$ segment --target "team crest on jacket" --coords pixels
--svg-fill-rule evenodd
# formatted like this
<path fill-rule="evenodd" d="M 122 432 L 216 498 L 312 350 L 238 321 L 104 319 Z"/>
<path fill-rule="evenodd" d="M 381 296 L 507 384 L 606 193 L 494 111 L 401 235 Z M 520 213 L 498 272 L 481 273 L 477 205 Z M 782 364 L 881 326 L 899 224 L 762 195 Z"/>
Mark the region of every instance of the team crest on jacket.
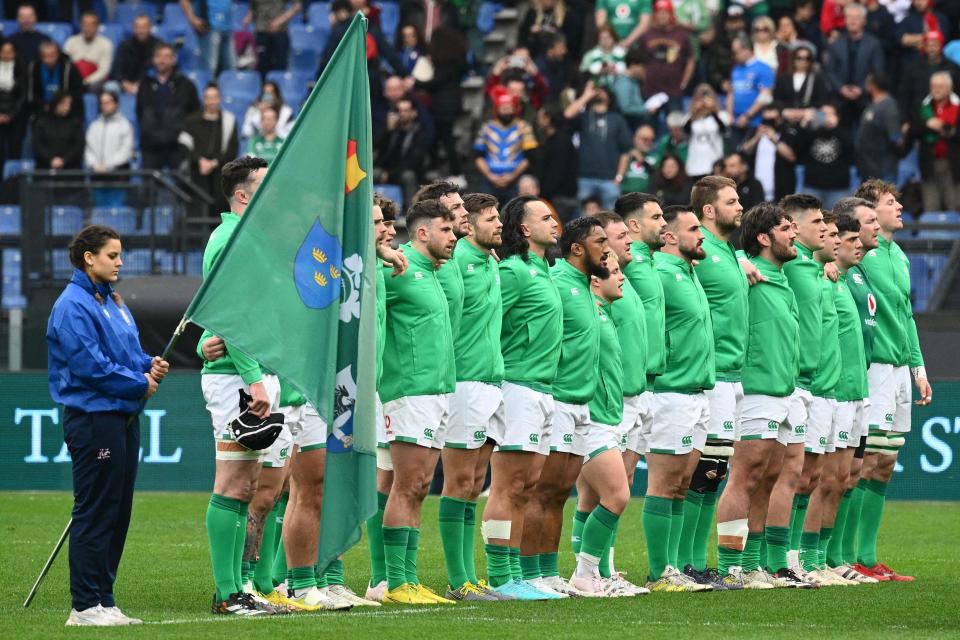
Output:
<path fill-rule="evenodd" d="M 308 308 L 319 309 L 326 308 L 339 298 L 342 285 L 342 250 L 338 239 L 326 231 L 318 218 L 313 224 L 297 252 L 294 267 L 294 277 L 297 290 L 302 301 Z"/>

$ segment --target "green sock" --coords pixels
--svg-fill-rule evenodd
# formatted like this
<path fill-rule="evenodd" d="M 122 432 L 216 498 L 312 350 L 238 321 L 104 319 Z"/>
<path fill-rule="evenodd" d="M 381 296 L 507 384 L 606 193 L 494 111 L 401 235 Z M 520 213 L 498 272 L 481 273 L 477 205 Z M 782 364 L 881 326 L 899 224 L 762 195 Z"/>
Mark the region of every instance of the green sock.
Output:
<path fill-rule="evenodd" d="M 405 557 L 405 567 L 406 581 L 412 585 L 420 585 L 417 573 L 417 559 L 420 535 L 419 528 L 410 527 L 407 542 Z"/>
<path fill-rule="evenodd" d="M 412 529 L 408 527 L 390 527 L 384 526 L 383 530 L 385 557 L 385 566 L 389 590 L 395 589 L 408 582 L 405 570 L 405 560 L 409 535 Z"/>
<path fill-rule="evenodd" d="M 818 565 L 822 566 L 826 565 L 827 550 L 834 531 L 834 527 L 822 527 L 819 534 L 818 553 Z"/>
<path fill-rule="evenodd" d="M 499 545 L 485 544 L 484 547 L 487 558 L 487 566 L 490 583 L 493 587 L 498 587 L 511 581 L 512 577 L 510 569 L 510 548 Z"/>
<path fill-rule="evenodd" d="M 559 576 L 558 556 L 558 552 L 551 552 L 547 553 L 542 553 L 538 555 L 539 561 L 540 573 L 542 577 L 546 577 Z"/>
<path fill-rule="evenodd" d="M 448 583 L 452 589 L 459 589 L 467 580 L 463 559 L 463 544 L 465 500 L 443 496 L 440 500 L 439 509 L 439 528 L 448 578 Z"/>
<path fill-rule="evenodd" d="M 877 564 L 877 540 L 883 512 L 886 492 L 888 483 L 868 479 L 864 488 L 858 543 L 858 561 L 868 568 Z"/>
<path fill-rule="evenodd" d="M 253 562 L 252 579 L 256 590 L 265 595 L 269 594 L 273 590 L 272 577 L 272 570 L 277 549 L 280 526 L 278 519 L 278 512 L 282 513 L 281 509 L 285 510 L 286 504 L 278 500 L 267 516 L 264 525 L 263 536 L 257 560 Z"/>
<path fill-rule="evenodd" d="M 510 566 L 510 570 L 512 579 L 523 579 L 523 574 L 520 562 L 520 549 L 511 547 L 509 552 Z"/>
<path fill-rule="evenodd" d="M 316 586 L 319 588 L 324 588 L 328 586 L 327 576 L 325 572 L 321 572 L 318 563 L 313 566 L 316 582 Z"/>
<path fill-rule="evenodd" d="M 819 549 L 819 542 L 820 532 L 805 532 L 802 533 L 800 541 L 799 560 L 802 568 L 806 571 L 810 571 L 814 569 L 818 563 Z"/>
<path fill-rule="evenodd" d="M 246 537 L 246 526 L 249 507 L 249 503 L 240 503 L 239 522 L 235 532 L 234 551 L 234 578 L 236 586 L 236 592 L 243 591 L 242 560 Z"/>
<path fill-rule="evenodd" d="M 252 582 L 253 578 L 254 568 L 255 561 L 241 561 L 241 586 L 248 582 Z"/>
<path fill-rule="evenodd" d="M 647 496 L 644 500 L 642 515 L 642 525 L 647 545 L 649 569 L 648 577 L 652 581 L 658 580 L 669 563 L 669 544 L 672 521 L 672 499 L 654 496 Z"/>
<path fill-rule="evenodd" d="M 705 570 L 707 565 L 707 548 L 709 543 L 710 535 L 714 528 L 714 524 L 718 495 L 716 491 L 703 493 L 701 511 L 692 548 L 691 559 L 693 566 L 700 571 Z"/>
<path fill-rule="evenodd" d="M 688 490 L 683 504 L 683 511 L 682 526 L 679 541 L 677 561 L 676 567 L 682 570 L 689 564 L 693 565 L 693 547 L 701 513 L 704 494 L 693 490 Z"/>
<path fill-rule="evenodd" d="M 679 544 L 683 526 L 684 504 L 684 499 L 673 499 L 671 509 L 671 527 L 669 539 L 669 564 L 675 567 L 677 566 L 679 550 Z"/>
<path fill-rule="evenodd" d="M 206 517 L 206 524 L 213 576 L 216 587 L 218 601 L 226 600 L 231 594 L 236 592 L 234 569 L 236 530 L 243 527 L 239 518 L 241 501 L 213 493 L 209 502 Z"/>
<path fill-rule="evenodd" d="M 859 529 L 862 511 L 862 502 L 864 492 L 859 485 L 851 490 L 847 514 L 847 518 L 844 529 L 843 550 L 843 555 L 844 563 L 855 564 L 857 560 Z"/>
<path fill-rule="evenodd" d="M 580 552 L 582 543 L 582 534 L 584 526 L 591 512 L 576 510 L 574 514 L 570 540 L 574 556 Z"/>
<path fill-rule="evenodd" d="M 591 513 L 584 527 L 582 538 L 581 555 L 589 556 L 597 559 L 598 563 L 608 549 L 608 544 L 619 519 L 619 515 L 613 513 L 599 504 Z"/>
<path fill-rule="evenodd" d="M 766 555 L 764 564 L 771 573 L 775 573 L 782 569 L 787 568 L 787 556 L 791 532 L 788 527 L 766 526 L 764 534 L 764 538 L 766 542 Z"/>
<path fill-rule="evenodd" d="M 761 544 L 765 537 L 763 532 L 749 532 L 743 553 L 742 567 L 744 572 L 748 573 L 759 569 L 761 564 Z"/>
<path fill-rule="evenodd" d="M 468 581 L 472 584 L 476 585 L 479 581 L 476 571 L 475 561 L 476 519 L 476 509 L 477 503 L 474 501 L 465 501 L 463 537 L 463 549 L 462 553 L 464 568 Z"/>
<path fill-rule="evenodd" d="M 313 566 L 305 566 L 303 567 L 296 567 L 289 570 L 288 587 L 291 594 L 295 596 L 296 592 L 307 590 L 317 585 L 315 570 Z"/>
<path fill-rule="evenodd" d="M 519 557 L 519 562 L 523 580 L 533 580 L 542 576 L 541 575 L 539 561 L 539 555 L 531 555 L 529 556 L 520 554 Z"/>
<path fill-rule="evenodd" d="M 614 525 L 613 530 L 607 542 L 600 560 L 598 569 L 602 578 L 610 578 L 612 575 L 612 569 L 611 562 L 612 548 L 615 542 L 619 525 L 619 518 Z"/>
<path fill-rule="evenodd" d="M 377 492 L 378 507 L 377 512 L 367 520 L 367 532 L 371 564 L 371 585 L 375 586 L 386 580 L 386 571 L 384 551 L 383 520 L 384 511 L 388 497 L 385 493 Z"/>
<path fill-rule="evenodd" d="M 722 575 L 728 575 L 730 567 L 737 566 L 743 567 L 744 555 L 742 550 L 738 550 L 718 545 L 718 572 Z"/>
<path fill-rule="evenodd" d="M 810 494 L 804 494 L 796 493 L 794 498 L 790 522 L 790 534 L 789 549 L 799 549 L 800 539 L 803 529 L 803 525 L 810 498 Z"/>
<path fill-rule="evenodd" d="M 827 551 L 827 564 L 832 567 L 836 567 L 844 564 L 843 555 L 843 545 L 851 492 L 846 490 L 838 506 L 837 513 L 835 520 L 834 529 Z"/>
<path fill-rule="evenodd" d="M 277 549 L 272 570 L 272 580 L 275 587 L 285 581 L 288 577 L 288 570 L 286 562 L 285 549 L 282 539 L 282 536 L 278 535 L 280 542 Z"/>
<path fill-rule="evenodd" d="M 336 559 L 329 564 L 323 575 L 325 581 L 327 586 L 336 585 L 345 585 L 344 574 L 344 569 L 342 560 Z"/>

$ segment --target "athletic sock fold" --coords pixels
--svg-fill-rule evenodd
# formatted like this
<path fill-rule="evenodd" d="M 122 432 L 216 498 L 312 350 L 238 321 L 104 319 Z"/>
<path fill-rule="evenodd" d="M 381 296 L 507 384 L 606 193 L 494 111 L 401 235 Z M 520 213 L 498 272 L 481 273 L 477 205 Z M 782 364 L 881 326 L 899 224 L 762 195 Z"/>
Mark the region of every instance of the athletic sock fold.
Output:
<path fill-rule="evenodd" d="M 466 572 L 463 559 L 464 535 L 464 521 L 466 501 L 461 499 L 444 496 L 440 498 L 439 511 L 439 529 L 444 555 L 449 585 L 453 589 L 459 589 L 467 580 Z"/>
<path fill-rule="evenodd" d="M 383 530 L 383 517 L 388 495 L 383 493 L 377 492 L 378 508 L 376 513 L 367 520 L 367 532 L 371 565 L 371 585 L 375 586 L 386 580 L 386 572 Z"/>
<path fill-rule="evenodd" d="M 795 493 L 793 503 L 791 511 L 789 549 L 799 549 L 800 537 L 803 531 L 803 526 L 810 499 L 810 494 Z"/>
<path fill-rule="evenodd" d="M 383 531 L 385 558 L 385 567 L 389 590 L 395 589 L 407 582 L 405 562 L 409 536 L 411 531 L 411 527 L 390 527 L 384 526 Z"/>
<path fill-rule="evenodd" d="M 209 500 L 206 516 L 206 527 L 213 575 L 218 601 L 223 601 L 236 591 L 234 568 L 236 533 L 238 528 L 245 528 L 245 516 L 242 526 L 240 519 L 241 501 L 214 493 Z"/>
<path fill-rule="evenodd" d="M 613 565 L 613 550 L 619 526 L 619 519 L 615 524 L 601 556 L 598 569 L 602 578 L 610 578 L 614 570 Z"/>
<path fill-rule="evenodd" d="M 619 515 L 608 510 L 602 505 L 598 505 L 591 513 L 584 526 L 580 555 L 584 554 L 596 558 L 598 563 L 602 557 L 619 519 Z"/>
<path fill-rule="evenodd" d="M 834 524 L 833 534 L 827 549 L 827 564 L 832 567 L 836 567 L 844 564 L 843 553 L 843 545 L 845 537 L 845 531 L 847 524 L 847 516 L 850 504 L 850 496 L 852 492 L 848 490 L 844 493 L 838 506 Z"/>
<path fill-rule="evenodd" d="M 787 568 L 787 556 L 789 549 L 790 536 L 791 532 L 789 528 L 777 526 L 766 526 L 764 533 L 764 537 L 766 544 L 766 558 L 763 559 L 763 564 L 772 574 L 782 569 Z"/>
<path fill-rule="evenodd" d="M 243 589 L 242 568 L 242 559 L 245 545 L 247 522 L 249 507 L 249 503 L 241 502 L 238 517 L 238 523 L 235 531 L 233 567 L 234 571 L 235 591 L 240 593 Z"/>
<path fill-rule="evenodd" d="M 820 532 L 805 532 L 802 533 L 800 541 L 799 560 L 804 571 L 810 571 L 814 569 L 818 563 L 819 557 L 819 544 Z"/>
<path fill-rule="evenodd" d="M 700 514 L 691 553 L 691 563 L 699 571 L 705 570 L 707 565 L 707 550 L 711 533 L 714 529 L 718 495 L 718 491 L 709 491 L 702 494 L 702 501 Z"/>
<path fill-rule="evenodd" d="M 680 533 L 676 566 L 682 570 L 687 564 L 693 565 L 693 549 L 703 505 L 704 494 L 693 490 L 688 490 L 683 502 L 682 527 Z"/>
<path fill-rule="evenodd" d="M 862 512 L 863 490 L 858 486 L 851 490 L 847 514 L 847 518 L 844 529 L 843 552 L 844 563 L 855 564 L 858 559 L 858 543 L 860 524 Z"/>
<path fill-rule="evenodd" d="M 523 580 L 533 580 L 542 576 L 541 575 L 539 560 L 539 555 L 521 555 L 519 557 L 519 562 L 521 570 L 521 576 Z"/>
<path fill-rule="evenodd" d="M 744 572 L 751 572 L 760 568 L 761 558 L 761 544 L 764 539 L 764 532 L 749 532 L 746 541 L 742 556 L 742 567 Z"/>
<path fill-rule="evenodd" d="M 547 578 L 557 576 L 559 576 L 558 552 L 549 552 L 547 553 L 542 553 L 538 555 L 540 571 L 540 575 Z"/>
<path fill-rule="evenodd" d="M 420 529 L 415 527 L 410 527 L 407 542 L 405 557 L 405 568 L 406 582 L 412 585 L 420 585 L 417 570 L 417 562 L 420 534 Z"/>
<path fill-rule="evenodd" d="M 303 566 L 301 567 L 295 567 L 289 570 L 288 589 L 293 597 L 298 597 L 304 591 L 308 590 L 316 585 L 316 575 L 314 566 Z"/>
<path fill-rule="evenodd" d="M 679 544 L 683 526 L 684 504 L 684 499 L 674 498 L 671 504 L 671 527 L 669 539 L 669 564 L 676 567 L 678 562 Z"/>
<path fill-rule="evenodd" d="M 864 484 L 858 541 L 858 561 L 865 566 L 871 567 L 877 564 L 877 541 L 883 513 L 888 483 L 875 480 L 866 480 Z"/>
<path fill-rule="evenodd" d="M 476 501 L 465 501 L 462 554 L 465 573 L 468 581 L 473 584 L 477 584 L 479 580 L 476 572 L 475 559 L 476 523 Z"/>
<path fill-rule="evenodd" d="M 509 553 L 510 571 L 513 579 L 523 579 L 523 574 L 520 563 L 520 549 L 516 547 L 509 547 Z"/>
<path fill-rule="evenodd" d="M 487 563 L 488 575 L 490 583 L 493 587 L 498 587 L 511 581 L 513 578 L 510 567 L 510 559 L 511 549 L 505 546 L 489 544 L 485 544 L 484 547 L 487 559 Z"/>
<path fill-rule="evenodd" d="M 654 496 L 647 496 L 644 500 L 644 504 L 642 512 L 642 525 L 647 545 L 649 569 L 648 578 L 653 581 L 658 580 L 669 563 L 669 544 L 672 521 L 672 505 L 673 501 L 669 498 Z"/>
<path fill-rule="evenodd" d="M 818 552 L 818 565 L 822 566 L 827 563 L 827 550 L 833 535 L 834 529 L 833 527 L 822 527 L 819 533 Z"/>
<path fill-rule="evenodd" d="M 582 542 L 582 534 L 584 526 L 590 514 L 588 511 L 580 511 L 579 509 L 574 512 L 571 534 L 571 546 L 574 556 L 580 553 Z"/>

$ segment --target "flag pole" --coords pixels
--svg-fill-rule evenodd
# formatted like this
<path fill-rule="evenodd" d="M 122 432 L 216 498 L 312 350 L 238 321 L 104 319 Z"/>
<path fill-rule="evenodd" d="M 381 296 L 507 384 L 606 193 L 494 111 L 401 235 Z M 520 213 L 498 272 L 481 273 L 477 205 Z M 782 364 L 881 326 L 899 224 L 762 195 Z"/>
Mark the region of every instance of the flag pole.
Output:
<path fill-rule="evenodd" d="M 58 556 L 71 529 L 73 521 L 72 516 L 68 521 L 61 535 L 32 587 L 23 604 L 24 609 L 29 607 L 47 574 Z M 184 315 L 178 324 L 173 334 L 167 343 L 160 357 L 164 360 L 169 356 L 179 338 L 183 333 L 190 321 Z M 143 411 L 148 399 L 143 397 L 136 412 L 130 416 L 125 426 L 129 427 L 137 416 Z M 157 381 L 159 386 L 162 381 Z"/>

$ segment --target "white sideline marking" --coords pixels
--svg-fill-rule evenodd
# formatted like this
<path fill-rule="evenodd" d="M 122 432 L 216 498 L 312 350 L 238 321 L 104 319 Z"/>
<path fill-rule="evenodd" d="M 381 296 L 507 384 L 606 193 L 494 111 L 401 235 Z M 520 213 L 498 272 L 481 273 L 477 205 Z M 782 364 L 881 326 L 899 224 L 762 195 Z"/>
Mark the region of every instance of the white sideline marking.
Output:
<path fill-rule="evenodd" d="M 273 621 L 288 619 L 304 619 L 310 617 L 321 619 L 334 616 L 342 617 L 342 619 L 364 617 L 389 618 L 396 617 L 404 617 L 414 614 L 428 614 L 449 611 L 464 611 L 480 609 L 478 606 L 439 607 L 434 608 L 393 608 L 383 611 L 316 612 L 321 615 L 312 613 L 275 616 L 214 616 L 199 618 L 188 618 L 153 621 L 144 621 L 144 625 L 161 625 L 207 623 L 225 623 L 238 620 Z"/>

